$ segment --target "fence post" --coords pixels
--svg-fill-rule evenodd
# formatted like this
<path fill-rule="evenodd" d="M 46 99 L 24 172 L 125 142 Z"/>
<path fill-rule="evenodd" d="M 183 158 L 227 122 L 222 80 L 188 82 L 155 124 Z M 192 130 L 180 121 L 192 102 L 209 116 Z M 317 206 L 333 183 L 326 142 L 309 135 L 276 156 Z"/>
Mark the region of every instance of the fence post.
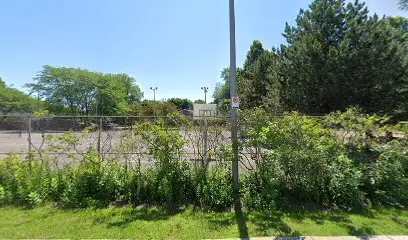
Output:
<path fill-rule="evenodd" d="M 137 178 L 138 176 L 137 182 L 138 180 L 137 189 L 137 197 L 139 201 L 140 197 L 141 183 L 141 156 L 141 155 L 137 155 L 138 157 L 137 156 L 138 160 L 138 174 Z"/>
<path fill-rule="evenodd" d="M 31 152 L 32 148 L 31 142 L 32 138 L 31 140 L 32 124 L 32 118 L 31 115 L 28 119 L 28 139 L 27 137 L 28 143 L 28 151 Z"/>
<path fill-rule="evenodd" d="M 208 163 L 208 128 L 206 114 L 204 114 L 204 127 L 203 140 L 204 142 L 203 151 L 204 149 L 203 154 L 204 152 L 203 165 L 209 164 Z"/>
<path fill-rule="evenodd" d="M 27 137 L 28 145 L 28 153 L 27 157 L 29 162 L 29 170 L 31 173 L 32 167 L 32 135 L 31 137 L 32 129 L 32 116 L 29 116 L 28 119 L 28 139 Z"/>
<path fill-rule="evenodd" d="M 101 142 L 102 126 L 102 117 L 100 117 L 99 120 L 99 127 L 98 136 L 97 149 L 98 153 L 100 156 L 101 158 Z"/>

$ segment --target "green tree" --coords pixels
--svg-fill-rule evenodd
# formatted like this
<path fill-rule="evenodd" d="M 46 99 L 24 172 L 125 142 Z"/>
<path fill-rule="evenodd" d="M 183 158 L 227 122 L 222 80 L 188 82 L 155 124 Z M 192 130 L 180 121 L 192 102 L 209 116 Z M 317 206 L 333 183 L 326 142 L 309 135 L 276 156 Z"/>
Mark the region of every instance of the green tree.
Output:
<path fill-rule="evenodd" d="M 168 114 L 177 113 L 177 107 L 173 104 L 170 102 L 164 102 L 148 100 L 144 100 L 139 104 L 132 107 L 132 111 L 131 113 L 132 115 L 141 116 L 167 116 Z"/>
<path fill-rule="evenodd" d="M 222 81 L 217 83 L 213 95 L 215 105 L 216 104 L 223 102 L 230 99 L 230 69 L 229 67 L 222 69 L 220 77 Z M 237 68 L 237 82 L 240 82 L 242 72 L 242 68 Z"/>
<path fill-rule="evenodd" d="M 125 74 L 106 74 L 99 78 L 96 85 L 96 93 L 94 99 L 96 105 L 93 109 L 97 110 L 99 115 L 123 115 L 127 114 L 131 112 L 131 106 L 140 103 L 143 94 L 138 86 L 134 84 L 135 80 L 131 77 Z"/>
<path fill-rule="evenodd" d="M 35 83 L 25 85 L 33 91 L 40 93 L 45 99 L 50 111 L 57 114 L 62 114 L 69 110 L 69 113 L 74 115 L 81 114 L 117 115 L 121 115 L 125 114 L 131 110 L 130 105 L 140 102 L 143 95 L 133 78 L 125 74 L 104 74 L 95 72 L 91 72 L 85 69 L 76 68 L 54 67 L 46 65 L 40 73 L 34 78 Z"/>
<path fill-rule="evenodd" d="M 400 8 L 404 10 L 408 10 L 408 0 L 399 0 L 399 4 Z"/>
<path fill-rule="evenodd" d="M 204 100 L 198 99 L 199 100 L 195 100 L 194 103 L 197 104 L 205 104 L 205 101 Z"/>
<path fill-rule="evenodd" d="M 285 78 L 281 82 L 282 86 L 281 93 L 286 104 L 292 109 L 307 113 L 326 113 L 335 110 L 342 110 L 351 105 L 357 105 L 369 112 L 393 113 L 400 104 L 401 100 L 398 90 L 402 87 L 406 79 L 406 67 L 405 54 L 400 44 L 395 41 L 395 36 L 386 19 L 368 15 L 368 10 L 363 3 L 356 2 L 346 4 L 344 0 L 315 0 L 310 6 L 310 10 L 301 10 L 298 16 L 294 27 L 286 26 L 284 35 L 289 45 L 282 47 L 283 65 L 281 74 Z"/>
<path fill-rule="evenodd" d="M 281 109 L 280 102 L 279 66 L 280 57 L 274 48 L 272 51 L 264 50 L 262 44 L 258 41 L 254 41 L 247 55 L 243 70 L 240 75 L 240 81 L 238 81 L 238 89 L 242 104 L 242 108 L 246 109 L 259 107 L 263 107 L 271 111 L 277 111 Z"/>
<path fill-rule="evenodd" d="M 364 3 L 357 2 L 348 3 L 344 0 L 314 0 L 307 11 L 301 8 L 294 27 L 287 24 L 283 35 L 286 39 L 287 44 L 281 45 L 279 49 L 265 50 L 259 41 L 254 41 L 248 53 L 242 69 L 237 72 L 237 90 L 240 97 L 242 108 L 262 107 L 269 112 L 277 112 L 293 110 L 309 114 L 322 114 L 337 110 L 344 110 L 351 106 L 357 106 L 367 112 L 372 113 L 388 114 L 402 118 L 408 117 L 408 88 L 407 77 L 408 47 L 408 20 L 400 17 L 380 18 L 376 15 L 370 16 Z M 217 84 L 214 94 L 215 103 L 219 104 L 230 98 L 229 93 L 229 71 L 226 67 L 222 72 L 221 76 L 224 81 Z"/>
<path fill-rule="evenodd" d="M 193 108 L 193 102 L 190 100 L 186 98 L 185 99 L 177 98 L 171 98 L 166 101 L 170 103 L 171 103 L 176 106 L 178 110 L 192 110 Z"/>
<path fill-rule="evenodd" d="M 2 115 L 5 115 L 13 113 L 25 113 L 32 112 L 34 107 L 37 102 L 36 100 L 30 97 L 24 93 L 14 88 L 7 87 L 5 82 L 0 78 L 0 111 Z"/>

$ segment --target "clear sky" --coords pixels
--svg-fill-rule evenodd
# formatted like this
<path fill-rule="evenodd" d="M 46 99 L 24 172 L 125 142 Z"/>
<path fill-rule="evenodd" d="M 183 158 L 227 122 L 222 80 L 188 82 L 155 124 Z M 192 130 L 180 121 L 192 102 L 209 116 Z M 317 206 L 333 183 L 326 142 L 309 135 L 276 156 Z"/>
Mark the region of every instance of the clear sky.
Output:
<path fill-rule="evenodd" d="M 210 87 L 211 96 L 222 69 L 229 65 L 229 45 L 228 0 L 57 0 L 8 0 L 1 2 L 0 13 L 0 75 L 7 84 L 20 88 L 27 82 L 31 82 L 34 75 L 46 64 L 55 66 L 78 67 L 105 73 L 126 73 L 134 77 L 144 92 L 147 99 L 151 99 L 153 95 L 149 87 L 158 86 L 157 99 L 175 97 L 189 98 L 193 100 L 203 98 L 202 86 Z M 260 40 L 267 49 L 285 42 L 281 35 L 286 21 L 292 24 L 300 8 L 307 8 L 312 0 L 236 0 L 236 33 L 238 66 L 242 64 L 249 47 L 254 39 Z M 397 0 L 368 0 L 367 4 L 371 12 L 376 12 L 380 14 L 408 16 L 407 12 L 398 9 Z"/>

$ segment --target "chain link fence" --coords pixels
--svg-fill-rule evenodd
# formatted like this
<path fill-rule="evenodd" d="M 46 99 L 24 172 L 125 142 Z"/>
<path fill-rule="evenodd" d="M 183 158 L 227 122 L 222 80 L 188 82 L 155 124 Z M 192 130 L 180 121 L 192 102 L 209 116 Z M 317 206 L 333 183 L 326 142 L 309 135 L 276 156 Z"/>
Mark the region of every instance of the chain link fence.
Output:
<path fill-rule="evenodd" d="M 72 162 L 79 156 L 84 156 L 92 151 L 97 152 L 103 161 L 123 161 L 130 164 L 143 164 L 148 165 L 154 163 L 153 157 L 146 144 L 140 139 L 135 139 L 139 126 L 144 123 L 160 123 L 161 128 L 168 132 L 179 134 L 185 143 L 182 150 L 183 159 L 191 161 L 213 163 L 226 158 L 220 156 L 220 150 L 231 146 L 231 135 L 229 118 L 224 116 L 197 118 L 190 116 L 185 117 L 151 116 L 57 116 L 36 118 L 30 115 L 10 115 L 0 117 L 0 159 L 9 154 L 17 154 L 26 156 L 30 153 L 50 157 L 52 161 L 65 162 Z M 261 159 L 264 149 L 246 143 L 248 131 L 244 128 L 253 128 L 254 121 L 245 123 L 242 116 L 239 123 L 238 137 L 240 144 L 240 150 L 241 167 L 245 169 L 252 169 Z M 333 132 L 340 139 L 354 137 L 354 133 L 339 129 Z M 270 116 L 270 120 L 281 118 L 280 116 Z M 307 118 L 322 119 L 319 115 Z"/>
<path fill-rule="evenodd" d="M 130 163 L 143 161 L 147 164 L 152 161 L 149 151 L 143 144 L 137 144 L 132 139 L 135 126 L 148 122 L 153 123 L 161 122 L 160 126 L 165 130 L 180 134 L 185 143 L 183 150 L 184 158 L 193 161 L 217 161 L 216 153 L 219 148 L 230 143 L 229 119 L 225 117 L 207 117 L 200 119 L 185 116 L 181 122 L 173 117 L 155 116 L 57 116 L 36 118 L 30 115 L 16 115 L 14 116 L 1 116 L 0 121 L 0 155 L 15 154 L 28 155 L 29 153 L 51 156 L 61 162 L 68 161 L 79 155 L 83 156 L 91 151 L 97 151 L 102 160 L 125 160 Z"/>

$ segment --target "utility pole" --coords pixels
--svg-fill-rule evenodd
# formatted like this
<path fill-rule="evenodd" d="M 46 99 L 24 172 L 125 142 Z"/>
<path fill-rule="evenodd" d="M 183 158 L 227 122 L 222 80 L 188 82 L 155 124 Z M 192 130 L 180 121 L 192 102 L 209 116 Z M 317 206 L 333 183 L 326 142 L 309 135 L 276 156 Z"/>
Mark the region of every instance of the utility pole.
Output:
<path fill-rule="evenodd" d="M 232 107 L 232 98 L 236 96 L 236 56 L 235 33 L 235 13 L 234 0 L 229 0 L 229 8 L 230 30 L 230 84 L 231 106 L 231 134 L 233 155 L 232 168 L 232 173 L 234 193 L 237 201 L 239 194 L 239 188 L 238 165 L 238 152 L 237 129 L 237 113 L 236 109 Z"/>
<path fill-rule="evenodd" d="M 151 87 L 150 86 L 150 91 L 151 89 L 154 93 L 154 102 L 155 100 L 155 93 L 158 89 L 158 87 L 153 87 L 155 88 Z"/>
<path fill-rule="evenodd" d="M 202 87 L 200 88 L 204 91 L 205 97 L 205 105 L 207 103 L 206 99 L 206 95 L 208 91 L 209 88 L 207 87 Z"/>

